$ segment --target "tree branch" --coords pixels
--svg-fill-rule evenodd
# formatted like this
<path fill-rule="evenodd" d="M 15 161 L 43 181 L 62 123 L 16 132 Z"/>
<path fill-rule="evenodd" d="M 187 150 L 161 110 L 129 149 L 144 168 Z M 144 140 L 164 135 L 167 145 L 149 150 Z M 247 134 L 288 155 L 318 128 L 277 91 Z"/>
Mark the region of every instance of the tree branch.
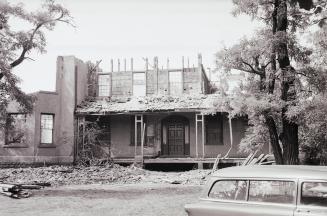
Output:
<path fill-rule="evenodd" d="M 256 74 L 260 76 L 263 76 L 264 74 L 254 69 L 252 65 L 248 63 L 243 60 L 242 59 L 242 63 L 248 66 L 248 68 L 249 66 L 251 70 L 243 70 L 246 72 L 252 73 Z"/>
<path fill-rule="evenodd" d="M 262 66 L 264 70 L 265 69 L 266 69 L 267 66 L 273 62 L 271 61 L 268 62 L 268 63 Z"/>
<path fill-rule="evenodd" d="M 63 11 L 61 11 L 61 13 L 59 17 L 55 19 L 53 19 L 47 20 L 38 24 L 37 25 L 35 29 L 33 30 L 27 43 L 23 45 L 23 49 L 19 57 L 10 64 L 11 68 L 13 68 L 21 63 L 26 59 L 25 56 L 27 52 L 31 50 L 32 46 L 33 40 L 36 34 L 40 28 L 49 23 L 58 21 L 68 23 L 70 22 L 66 20 L 61 19 L 65 16 L 63 15 L 65 15 Z"/>

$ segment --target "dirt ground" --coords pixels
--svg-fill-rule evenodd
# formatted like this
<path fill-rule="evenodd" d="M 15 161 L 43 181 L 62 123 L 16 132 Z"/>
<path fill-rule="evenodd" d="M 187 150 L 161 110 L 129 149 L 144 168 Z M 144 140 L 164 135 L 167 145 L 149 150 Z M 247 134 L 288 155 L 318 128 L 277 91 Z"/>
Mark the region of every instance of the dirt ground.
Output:
<path fill-rule="evenodd" d="M 83 216 L 90 215 L 95 216 L 99 215 L 122 216 L 128 215 L 139 216 L 182 216 L 187 214 L 184 211 L 184 204 L 189 203 L 196 202 L 199 196 L 203 186 L 197 185 L 179 185 L 160 183 L 140 183 L 136 184 L 119 184 L 114 185 L 102 184 L 74 185 L 59 186 L 46 188 L 41 190 L 33 191 L 33 196 L 25 199 L 12 199 L 8 197 L 0 196 L 1 207 L 0 212 L 1 216 L 57 216 Z"/>

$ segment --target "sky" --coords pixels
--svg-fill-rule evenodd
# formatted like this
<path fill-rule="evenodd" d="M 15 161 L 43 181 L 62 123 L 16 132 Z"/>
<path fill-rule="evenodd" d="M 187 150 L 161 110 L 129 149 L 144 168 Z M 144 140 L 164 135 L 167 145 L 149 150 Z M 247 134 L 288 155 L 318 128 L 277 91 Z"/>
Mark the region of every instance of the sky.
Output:
<path fill-rule="evenodd" d="M 117 59 L 134 59 L 134 69 L 144 69 L 144 58 L 149 58 L 150 64 L 154 56 L 159 56 L 159 66 L 165 65 L 169 57 L 169 67 L 173 68 L 182 67 L 182 56 L 190 59 L 190 65 L 197 65 L 197 54 L 202 53 L 204 68 L 215 68 L 214 54 L 225 45 L 230 46 L 246 35 L 250 37 L 257 25 L 248 17 L 244 16 L 234 17 L 231 13 L 233 7 L 232 0 L 91 0 L 56 0 L 69 10 L 74 19 L 76 29 L 63 23 L 59 23 L 53 31 L 46 31 L 47 45 L 45 54 L 33 52 L 30 56 L 36 61 L 26 60 L 13 71 L 22 79 L 21 88 L 28 93 L 40 90 L 55 91 L 56 56 L 73 55 L 84 61 L 90 60 L 94 62 L 102 59 L 100 66 L 104 71 L 110 71 L 110 59 L 114 59 L 116 69 Z M 35 10 L 42 4 L 42 0 L 7 0 L 13 4 L 23 2 L 27 10 Z M 16 29 L 25 28 L 21 20 L 13 20 L 12 26 Z"/>

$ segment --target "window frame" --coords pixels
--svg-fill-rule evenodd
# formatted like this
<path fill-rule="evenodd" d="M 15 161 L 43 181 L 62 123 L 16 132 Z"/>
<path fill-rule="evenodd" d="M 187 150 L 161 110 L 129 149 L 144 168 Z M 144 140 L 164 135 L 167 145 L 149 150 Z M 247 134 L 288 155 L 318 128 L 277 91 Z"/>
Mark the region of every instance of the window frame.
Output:
<path fill-rule="evenodd" d="M 236 178 L 227 178 L 223 179 L 219 179 L 212 182 L 209 190 L 208 191 L 207 195 L 208 199 L 213 200 L 211 201 L 228 202 L 243 203 L 248 201 L 249 189 L 248 191 L 249 185 L 249 181 L 248 179 Z M 245 199 L 243 200 L 238 200 L 226 199 L 222 199 L 214 198 L 210 197 L 210 193 L 214 187 L 216 183 L 220 182 L 223 181 L 242 181 L 246 182 L 246 190 Z"/>
<path fill-rule="evenodd" d="M 27 122 L 28 113 L 20 112 L 8 112 L 6 115 L 6 127 L 4 131 L 4 143 L 3 147 L 6 148 L 26 148 L 28 147 L 28 143 L 8 143 L 8 134 L 9 130 L 8 122 L 9 116 L 14 115 L 24 115 L 25 121 L 25 125 Z M 26 136 L 26 135 L 27 134 L 23 135 Z"/>
<path fill-rule="evenodd" d="M 297 199 L 297 206 L 298 208 L 302 208 L 311 209 L 309 208 L 316 209 L 327 209 L 327 206 L 321 206 L 311 205 L 303 204 L 301 203 L 302 193 L 302 188 L 304 183 L 314 182 L 321 183 L 327 183 L 327 181 L 322 179 L 305 179 L 300 181 L 299 180 L 297 194 L 298 194 Z"/>
<path fill-rule="evenodd" d="M 55 136 L 54 138 L 55 126 L 55 114 L 53 113 L 40 113 L 40 121 L 39 119 L 40 125 L 40 131 L 39 140 L 40 138 L 39 143 L 39 147 L 53 147 L 55 143 L 54 140 Z M 51 138 L 52 142 L 50 143 L 42 143 L 42 115 L 51 115 L 52 117 L 52 140 Z"/>
<path fill-rule="evenodd" d="M 224 135 L 223 126 L 224 116 L 221 114 L 223 113 L 218 113 L 215 115 L 206 115 L 204 116 L 205 132 L 205 145 L 210 146 L 224 146 Z M 216 125 L 219 131 L 218 135 L 218 139 L 220 139 L 216 141 L 218 142 L 213 143 L 209 142 L 209 131 L 208 126 L 209 128 L 208 120 L 211 116 L 211 121 L 215 120 L 213 119 L 217 120 L 217 124 Z"/>
<path fill-rule="evenodd" d="M 147 76 L 146 72 L 132 72 L 132 96 L 135 97 L 143 97 L 147 96 Z M 134 74 L 144 74 L 144 84 L 140 85 L 141 84 L 135 84 L 134 78 Z M 135 85 L 138 86 L 144 86 L 144 95 L 135 95 L 134 87 Z"/>
<path fill-rule="evenodd" d="M 269 178 L 271 179 L 249 179 L 248 188 L 248 194 L 247 201 L 248 203 L 252 203 L 266 205 L 283 205 L 288 206 L 290 205 L 295 206 L 297 205 L 298 189 L 298 185 L 297 180 L 291 179 L 275 179 Z M 249 200 L 250 194 L 250 182 L 253 181 L 270 181 L 287 182 L 293 182 L 295 187 L 294 188 L 295 196 L 292 202 L 290 203 L 279 203 L 269 202 L 251 201 Z"/>
<path fill-rule="evenodd" d="M 99 73 L 97 76 L 97 97 L 103 98 L 106 97 L 111 97 L 112 95 L 112 75 L 109 73 Z M 108 87 L 108 95 L 100 95 L 100 82 L 99 83 L 100 79 L 100 76 L 108 76 L 109 81 L 107 85 L 109 86 Z M 105 85 L 101 85 L 102 86 L 107 86 Z"/>
<path fill-rule="evenodd" d="M 299 186 L 298 181 L 297 179 L 281 178 L 275 178 L 277 179 L 271 178 L 254 178 L 244 177 L 246 178 L 238 177 L 219 177 L 215 179 L 210 181 L 210 184 L 204 195 L 200 199 L 205 201 L 218 202 L 232 203 L 245 204 L 263 205 L 280 206 L 291 206 L 295 208 L 298 204 Z M 279 203 L 265 202 L 261 202 L 249 201 L 249 197 L 250 181 L 285 181 L 294 182 L 295 186 L 295 198 L 292 203 Z M 212 188 L 217 181 L 221 181 L 223 180 L 232 180 L 230 181 L 240 180 L 247 181 L 247 186 L 246 199 L 244 200 L 227 200 L 211 198 L 210 199 L 209 194 L 212 189 Z"/>

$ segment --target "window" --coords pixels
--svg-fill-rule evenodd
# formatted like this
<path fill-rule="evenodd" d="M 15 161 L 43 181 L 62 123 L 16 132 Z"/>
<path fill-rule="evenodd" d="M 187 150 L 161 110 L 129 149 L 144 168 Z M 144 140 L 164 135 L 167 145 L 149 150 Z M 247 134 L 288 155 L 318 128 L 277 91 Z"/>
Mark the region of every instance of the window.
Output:
<path fill-rule="evenodd" d="M 136 96 L 146 96 L 146 78 L 145 73 L 141 72 L 143 73 L 133 73 L 133 95 Z"/>
<path fill-rule="evenodd" d="M 223 125 L 222 116 L 219 112 L 219 114 L 205 116 L 206 135 L 206 145 L 223 145 Z"/>
<path fill-rule="evenodd" d="M 289 204 L 294 203 L 295 199 L 295 195 L 296 189 L 295 183 L 290 181 L 250 181 L 249 196 L 249 201 L 262 202 L 278 203 L 285 204 Z"/>
<path fill-rule="evenodd" d="M 173 71 L 175 72 L 169 72 L 169 94 L 172 95 L 181 95 L 183 92 L 183 87 L 182 72 L 178 71 Z"/>
<path fill-rule="evenodd" d="M 247 185 L 247 181 L 243 180 L 223 180 L 215 182 L 209 193 L 209 197 L 211 198 L 223 200 L 244 200 L 245 202 L 246 197 Z"/>
<path fill-rule="evenodd" d="M 41 144 L 52 144 L 53 142 L 53 137 L 54 115 L 52 114 L 41 114 Z"/>
<path fill-rule="evenodd" d="M 308 205 L 320 206 L 327 207 L 327 182 L 304 182 L 302 185 L 301 200 L 301 204 Z"/>
<path fill-rule="evenodd" d="M 98 95 L 99 97 L 103 97 L 110 96 L 111 92 L 111 84 L 110 75 L 105 75 L 103 74 L 98 76 Z"/>
<path fill-rule="evenodd" d="M 6 145 L 15 144 L 22 144 L 26 143 L 26 132 L 28 128 L 27 127 L 26 114 L 18 113 L 11 113 L 7 115 L 6 123 L 6 127 L 5 140 Z"/>

